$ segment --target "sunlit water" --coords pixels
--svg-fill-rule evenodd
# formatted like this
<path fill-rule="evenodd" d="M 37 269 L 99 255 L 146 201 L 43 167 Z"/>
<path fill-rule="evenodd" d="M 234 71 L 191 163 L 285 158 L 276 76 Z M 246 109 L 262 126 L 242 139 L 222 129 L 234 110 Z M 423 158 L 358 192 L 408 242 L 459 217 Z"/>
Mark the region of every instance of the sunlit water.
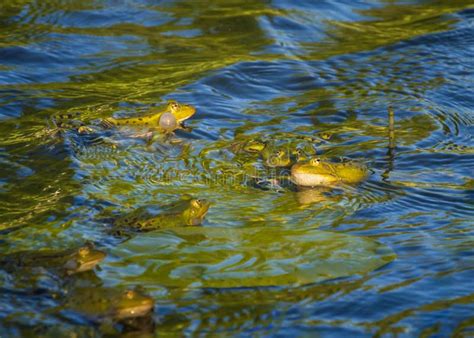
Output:
<path fill-rule="evenodd" d="M 474 8 L 471 1 L 225 1 L 23 1 L 3 1 L 0 7 L 0 163 L 1 252 L 7 253 L 23 249 L 62 248 L 91 240 L 110 254 L 90 280 L 108 286 L 142 285 L 157 300 L 154 315 L 155 333 L 214 333 L 268 335 L 336 334 L 341 335 L 474 335 L 474 231 L 474 126 Z M 266 187 L 238 175 L 240 160 L 229 150 L 234 141 L 253 138 L 274 138 L 289 148 L 311 144 L 318 153 L 333 158 L 352 158 L 370 167 L 370 178 L 360 186 L 321 191 L 296 189 L 290 184 Z M 134 116 L 171 99 L 194 105 L 198 112 L 187 124 L 191 131 L 178 131 L 173 142 L 157 141 L 149 147 L 140 139 L 112 133 L 109 137 L 120 145 L 91 144 L 70 132 L 60 139 L 46 136 L 45 130 L 55 114 L 77 112 L 87 121 L 112 116 Z M 147 204 L 167 204 L 185 194 L 210 200 L 212 204 L 202 228 L 141 234 L 122 244 L 107 232 L 109 215 Z M 50 315 L 57 301 L 46 295 L 25 296 L 8 288 L 8 279 L 4 275 L 0 313 L 1 336 L 32 332 L 57 335 L 73 332 L 86 336 L 100 333 L 99 328 L 84 320 Z M 388 106 L 395 111 L 395 149 L 388 148 Z"/>

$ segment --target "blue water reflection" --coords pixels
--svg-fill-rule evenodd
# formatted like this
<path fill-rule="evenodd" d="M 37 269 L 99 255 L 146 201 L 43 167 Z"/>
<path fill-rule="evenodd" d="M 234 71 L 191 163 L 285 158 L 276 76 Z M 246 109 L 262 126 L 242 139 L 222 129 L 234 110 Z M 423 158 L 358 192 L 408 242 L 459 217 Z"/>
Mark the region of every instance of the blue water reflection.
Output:
<path fill-rule="evenodd" d="M 252 335 L 398 335 L 403 336 L 472 334 L 474 329 L 473 261 L 474 177 L 474 85 L 474 11 L 471 1 L 214 1 L 21 1 L 5 1 L 0 12 L 0 166 L 0 249 L 3 254 L 23 249 L 62 248 L 88 240 L 112 252 L 95 276 L 80 282 L 110 285 L 146 284 L 157 303 L 154 315 L 156 332 Z M 171 201 L 184 194 L 198 195 L 213 202 L 202 228 L 225 230 L 238 243 L 238 233 L 266 227 L 289 231 L 323 231 L 371 239 L 392 250 L 398 258 L 374 271 L 355 274 L 334 273 L 339 279 L 291 287 L 212 289 L 189 290 L 156 283 L 156 274 L 165 270 L 152 236 L 134 238 L 132 246 L 121 245 L 106 232 L 110 215 L 145 204 Z M 370 167 L 370 178 L 360 186 L 322 191 L 300 191 L 290 184 L 264 189 L 252 180 L 234 183 L 238 157 L 229 150 L 232 142 L 254 138 L 274 139 L 288 147 L 305 145 L 303 138 L 312 139 L 318 155 L 356 160 Z M 120 147 L 108 147 L 67 132 L 61 140 L 45 134 L 54 116 L 79 112 L 85 121 L 114 116 L 135 116 L 172 99 L 195 105 L 198 113 L 186 122 L 190 130 L 177 132 L 175 145 L 157 142 L 150 147 L 142 140 L 107 133 Z M 15 281 L 3 275 L 0 316 L 0 336 L 37 334 L 58 335 L 76 331 L 80 337 L 99 333 L 100 329 L 83 318 L 64 318 L 47 312 L 57 300 L 41 294 L 29 295 L 9 286 Z M 216 270 L 238 265 L 249 275 L 265 258 L 256 245 L 224 262 L 209 253 Z M 195 238 L 164 233 L 160 241 L 170 240 L 176 253 L 194 240 L 220 247 L 203 233 Z M 387 110 L 390 105 L 395 111 L 395 148 L 389 148 Z M 202 265 L 188 261 L 179 271 L 202 274 Z M 180 174 L 164 181 L 164 173 Z"/>

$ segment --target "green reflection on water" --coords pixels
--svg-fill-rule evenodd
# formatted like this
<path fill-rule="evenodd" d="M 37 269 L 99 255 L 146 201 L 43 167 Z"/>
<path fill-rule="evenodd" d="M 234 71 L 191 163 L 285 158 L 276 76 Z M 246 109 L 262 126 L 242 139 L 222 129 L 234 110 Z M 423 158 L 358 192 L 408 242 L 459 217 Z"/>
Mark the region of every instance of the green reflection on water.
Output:
<path fill-rule="evenodd" d="M 68 60 L 67 54 L 55 60 L 58 73 L 67 75 L 52 78 L 53 68 L 46 69 L 42 77 L 31 80 L 25 75 L 18 84 L 0 84 L 0 89 L 10 95 L 0 105 L 8 111 L 8 103 L 19 103 L 17 114 L 2 116 L 0 145 L 2 182 L 0 193 L 1 230 L 23 228 L 6 236 L 2 251 L 49 246 L 66 246 L 93 235 L 106 237 L 87 201 L 112 203 L 111 209 L 133 208 L 142 204 L 172 199 L 184 192 L 213 201 L 204 228 L 140 236 L 114 249 L 114 254 L 124 260 L 106 262 L 102 275 L 108 282 L 145 284 L 152 289 L 161 285 L 173 287 L 283 285 L 298 285 L 370 271 L 393 259 L 393 253 L 378 253 L 379 245 L 365 238 L 323 232 L 313 229 L 321 225 L 338 227 L 350 215 L 366 206 L 388 202 L 404 192 L 369 191 L 365 196 L 356 190 L 330 191 L 307 190 L 279 193 L 263 191 L 239 184 L 203 183 L 209 167 L 214 180 L 221 173 L 235 174 L 240 168 L 234 157 L 222 155 L 223 149 L 240 137 L 280 137 L 298 145 L 295 134 L 314 136 L 321 131 L 331 133 L 331 139 L 315 145 L 318 152 L 330 156 L 351 156 L 359 158 L 370 152 L 383 157 L 387 146 L 386 107 L 389 100 L 403 106 L 396 113 L 397 145 L 415 153 L 445 151 L 437 149 L 417 149 L 416 145 L 442 129 L 449 134 L 449 114 L 437 111 L 422 95 L 446 84 L 446 79 L 417 64 L 423 57 L 405 52 L 393 67 L 376 66 L 378 61 L 389 63 L 398 52 L 376 50 L 423 35 L 450 29 L 459 21 L 452 13 L 471 6 L 470 1 L 431 1 L 409 6 L 384 2 L 380 8 L 361 11 L 368 18 L 357 22 L 332 20 L 324 21 L 326 37 L 322 41 L 298 42 L 292 52 L 280 53 L 268 48 L 281 42 L 262 27 L 262 19 L 298 18 L 299 12 L 275 8 L 267 1 L 222 1 L 176 2 L 146 8 L 168 19 L 156 25 L 123 22 L 96 27 L 55 19 L 82 10 L 107 9 L 98 1 L 67 2 L 57 1 L 3 1 L 0 16 L 3 30 L 0 34 L 0 47 L 28 46 L 32 44 L 70 44 L 70 49 L 85 50 Z M 164 101 L 165 96 L 186 96 L 187 103 L 199 105 L 197 119 L 191 123 L 198 132 L 181 136 L 184 140 L 181 150 L 158 146 L 165 155 L 173 151 L 173 157 L 154 157 L 156 149 L 137 146 L 115 150 L 85 148 L 73 156 L 64 143 L 38 137 L 51 115 L 79 111 L 86 120 L 120 114 L 136 114 Z M 233 112 L 243 114 L 248 120 L 229 115 L 214 120 L 215 102 L 208 102 L 205 89 L 198 96 L 185 87 L 228 67 L 251 61 L 284 61 L 330 61 L 334 85 L 283 92 L 271 97 L 264 96 L 241 111 L 243 101 L 233 100 L 232 93 L 220 93 L 219 100 L 231 103 Z M 452 190 L 472 189 L 472 180 L 465 179 L 461 184 L 440 181 L 424 183 L 422 178 L 412 176 L 395 179 L 393 183 L 396 187 L 441 187 Z M 288 66 L 297 78 L 309 74 L 322 78 L 329 76 L 325 69 L 297 64 Z M 159 180 L 159 174 L 171 168 L 190 176 L 201 175 L 197 181 Z M 363 220 L 358 229 L 373 230 L 382 222 Z M 23 70 L 19 65 L 0 65 L 1 72 Z M 289 271 L 278 265 L 284 261 L 289 266 L 301 264 L 301 270 Z M 472 147 L 454 148 L 452 153 L 471 154 Z M 202 131 L 211 131 L 225 140 L 213 140 Z M 369 52 L 374 54 L 360 61 L 357 52 Z M 238 88 L 247 85 L 237 80 L 226 85 Z M 201 316 L 212 323 L 215 316 L 205 313 Z M 204 152 L 211 148 L 218 154 L 212 157 Z M 244 301 L 228 311 L 245 308 Z M 376 168 L 373 180 L 377 181 L 381 168 Z M 374 109 L 373 116 L 364 115 L 365 110 Z M 302 123 L 291 119 L 296 117 L 308 118 Z M 414 63 L 418 69 L 405 66 L 408 61 Z M 94 48 L 96 39 L 104 48 Z M 238 91 L 236 97 L 246 96 Z"/>
<path fill-rule="evenodd" d="M 366 238 L 314 230 L 283 229 L 269 225 L 268 227 L 247 229 L 203 228 L 189 228 L 177 229 L 172 232 L 161 232 L 135 238 L 120 245 L 113 253 L 121 258 L 118 263 L 110 264 L 105 272 L 107 276 L 120 276 L 120 280 L 131 282 L 138 279 L 145 285 L 153 289 L 156 285 L 177 288 L 219 287 L 217 288 L 268 286 L 299 286 L 329 279 L 366 273 L 382 266 L 393 260 L 396 256 L 388 248 Z M 129 275 L 128 270 L 143 271 L 138 275 Z"/>

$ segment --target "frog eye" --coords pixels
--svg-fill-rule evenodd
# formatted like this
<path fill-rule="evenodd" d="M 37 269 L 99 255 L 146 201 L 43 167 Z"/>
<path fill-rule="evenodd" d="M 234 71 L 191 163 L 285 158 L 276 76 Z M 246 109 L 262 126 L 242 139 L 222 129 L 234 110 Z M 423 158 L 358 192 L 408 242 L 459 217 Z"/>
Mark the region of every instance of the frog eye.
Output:
<path fill-rule="evenodd" d="M 136 292 L 133 290 L 126 290 L 124 293 L 124 297 L 128 299 L 134 299 L 136 296 Z"/>
<path fill-rule="evenodd" d="M 320 158 L 314 158 L 310 160 L 310 164 L 314 166 L 315 166 L 319 165 L 321 161 Z"/>
<path fill-rule="evenodd" d="M 78 253 L 80 257 L 84 257 L 90 254 L 90 248 L 86 246 L 87 247 L 81 247 L 78 252 Z"/>
<path fill-rule="evenodd" d="M 202 200 L 198 199 L 193 199 L 191 203 L 193 207 L 197 208 L 201 206 L 202 204 Z"/>
<path fill-rule="evenodd" d="M 173 101 L 169 103 L 169 105 L 170 109 L 176 111 L 174 110 L 178 110 L 180 106 L 176 101 Z"/>

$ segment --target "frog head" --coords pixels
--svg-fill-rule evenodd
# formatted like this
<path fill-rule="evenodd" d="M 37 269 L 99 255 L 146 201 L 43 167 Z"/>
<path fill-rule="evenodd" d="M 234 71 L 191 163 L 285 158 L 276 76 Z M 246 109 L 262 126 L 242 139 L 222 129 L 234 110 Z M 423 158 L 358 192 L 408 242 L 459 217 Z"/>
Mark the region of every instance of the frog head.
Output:
<path fill-rule="evenodd" d="M 269 155 L 265 160 L 265 164 L 270 167 L 286 167 L 290 166 L 291 162 L 290 156 L 289 156 L 288 152 L 282 149 L 278 149 L 280 150 L 276 150 Z"/>
<path fill-rule="evenodd" d="M 167 105 L 167 111 L 174 115 L 178 124 L 190 118 L 194 115 L 196 111 L 195 107 L 194 107 L 190 105 L 178 103 L 177 101 L 169 101 Z"/>
<path fill-rule="evenodd" d="M 150 297 L 138 290 L 128 289 L 130 290 L 126 290 L 117 296 L 117 298 L 113 301 L 112 312 L 113 317 L 117 319 L 122 319 L 138 317 L 144 316 L 150 312 L 151 312 L 154 306 L 154 300 Z"/>
<path fill-rule="evenodd" d="M 183 211 L 183 217 L 186 225 L 190 225 L 195 226 L 201 224 L 210 206 L 210 202 L 204 199 L 195 199 L 193 198 L 188 201 L 188 207 Z"/>
<path fill-rule="evenodd" d="M 63 267 L 65 268 L 67 274 L 72 274 L 85 271 L 91 270 L 105 258 L 106 254 L 102 251 L 96 249 L 89 243 L 73 251 L 71 254 L 70 254 Z"/>

